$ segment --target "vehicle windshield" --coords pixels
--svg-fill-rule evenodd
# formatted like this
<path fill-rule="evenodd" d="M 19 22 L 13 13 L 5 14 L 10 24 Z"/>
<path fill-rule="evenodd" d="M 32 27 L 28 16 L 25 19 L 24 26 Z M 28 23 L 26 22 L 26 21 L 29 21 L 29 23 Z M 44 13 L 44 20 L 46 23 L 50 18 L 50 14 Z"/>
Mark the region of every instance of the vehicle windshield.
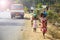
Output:
<path fill-rule="evenodd" d="M 23 6 L 21 5 L 12 5 L 11 8 L 13 10 L 22 10 L 23 8 Z"/>

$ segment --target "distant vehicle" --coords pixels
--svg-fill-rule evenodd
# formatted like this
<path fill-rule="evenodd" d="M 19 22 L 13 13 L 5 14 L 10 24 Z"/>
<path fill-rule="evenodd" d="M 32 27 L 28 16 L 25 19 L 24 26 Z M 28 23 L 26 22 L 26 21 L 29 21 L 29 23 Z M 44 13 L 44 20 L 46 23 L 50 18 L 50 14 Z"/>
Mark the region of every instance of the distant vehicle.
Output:
<path fill-rule="evenodd" d="M 24 18 L 24 9 L 23 4 L 12 4 L 11 7 L 11 18 Z"/>

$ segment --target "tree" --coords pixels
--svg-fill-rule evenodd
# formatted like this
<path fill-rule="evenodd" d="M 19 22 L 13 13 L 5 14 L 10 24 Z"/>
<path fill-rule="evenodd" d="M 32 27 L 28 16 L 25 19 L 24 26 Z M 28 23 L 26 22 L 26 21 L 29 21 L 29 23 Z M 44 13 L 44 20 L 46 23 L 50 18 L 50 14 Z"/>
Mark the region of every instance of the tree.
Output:
<path fill-rule="evenodd" d="M 40 4 L 37 4 L 37 8 L 42 8 L 42 3 L 38 3 Z"/>
<path fill-rule="evenodd" d="M 60 3 L 60 0 L 22 0 L 22 3 L 29 8 L 32 6 L 35 6 L 39 4 L 40 3 L 45 4 L 48 5 L 46 4 L 51 5 L 56 3 Z M 18 0 L 16 0 L 16 1 L 17 1 Z"/>

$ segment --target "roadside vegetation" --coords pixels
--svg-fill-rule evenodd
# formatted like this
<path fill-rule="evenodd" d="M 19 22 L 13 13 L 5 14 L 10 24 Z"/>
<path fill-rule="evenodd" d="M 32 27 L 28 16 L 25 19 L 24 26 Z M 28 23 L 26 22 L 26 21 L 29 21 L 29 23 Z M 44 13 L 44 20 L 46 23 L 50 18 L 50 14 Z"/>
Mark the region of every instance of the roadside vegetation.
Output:
<path fill-rule="evenodd" d="M 51 36 L 52 35 L 53 38 L 60 39 L 60 34 L 59 36 L 60 32 L 60 2 L 59 4 L 60 1 L 58 0 L 56 0 L 56 3 L 54 3 L 52 2 L 50 6 L 49 3 L 45 3 L 49 6 L 49 10 L 47 11 L 48 17 L 47 15 L 48 23 L 52 24 L 52 26 L 48 28 L 48 32 Z M 35 10 L 38 16 L 36 17 L 39 17 L 39 14 L 45 10 L 43 9 L 42 8 L 42 3 L 38 3 L 37 5 L 36 3 L 36 7 Z M 29 9 L 28 6 L 25 11 L 29 11 L 27 9 Z"/>

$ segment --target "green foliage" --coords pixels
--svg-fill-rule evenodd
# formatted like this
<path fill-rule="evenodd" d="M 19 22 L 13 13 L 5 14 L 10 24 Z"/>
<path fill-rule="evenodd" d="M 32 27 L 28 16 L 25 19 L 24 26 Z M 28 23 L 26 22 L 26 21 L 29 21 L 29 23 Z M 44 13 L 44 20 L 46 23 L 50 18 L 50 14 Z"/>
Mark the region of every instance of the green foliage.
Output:
<path fill-rule="evenodd" d="M 54 4 L 59 3 L 60 5 L 60 0 L 22 0 L 22 3 L 25 5 L 30 6 L 34 5 L 35 4 L 35 6 L 40 3 L 45 4 Z M 17 2 L 18 2 L 18 0 L 14 0 Z M 29 5 L 29 4 L 30 4 L 31 5 Z M 33 4 L 33 3 L 34 3 L 34 4 Z"/>
<path fill-rule="evenodd" d="M 58 13 L 60 12 L 60 4 L 55 4 L 51 6 L 51 9 Z"/>
<path fill-rule="evenodd" d="M 58 19 L 58 17 L 59 17 L 57 13 L 55 13 L 53 17 L 54 19 Z"/>
<path fill-rule="evenodd" d="M 53 15 L 53 11 L 49 10 L 51 11 L 48 11 L 48 17 L 47 15 L 48 19 L 53 19 L 54 13 Z"/>
<path fill-rule="evenodd" d="M 26 13 L 28 10 L 28 9 L 25 5 L 24 10 Z"/>
<path fill-rule="evenodd" d="M 48 10 L 48 14 L 47 19 L 48 17 L 49 22 L 54 23 L 57 21 L 58 21 L 59 16 L 58 15 L 58 14 L 51 10 L 49 12 Z"/>
<path fill-rule="evenodd" d="M 37 8 L 42 8 L 42 3 L 38 3 L 40 4 L 37 4 Z"/>

